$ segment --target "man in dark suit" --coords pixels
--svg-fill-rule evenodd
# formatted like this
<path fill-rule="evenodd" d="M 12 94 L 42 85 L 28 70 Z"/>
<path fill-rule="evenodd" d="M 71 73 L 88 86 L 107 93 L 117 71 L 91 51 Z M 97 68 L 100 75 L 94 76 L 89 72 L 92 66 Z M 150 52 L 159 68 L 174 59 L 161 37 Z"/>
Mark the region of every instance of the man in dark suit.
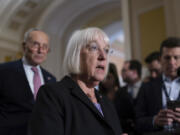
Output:
<path fill-rule="evenodd" d="M 26 135 L 27 129 L 27 124 L 31 114 L 35 100 L 37 92 L 39 87 L 45 83 L 52 82 L 56 81 L 55 77 L 39 66 L 46 58 L 47 54 L 49 50 L 49 39 L 47 34 L 37 29 L 31 29 L 26 32 L 24 38 L 23 47 L 24 55 L 22 59 L 16 61 L 5 63 L 0 65 L 0 135 Z M 36 73 L 33 68 L 38 71 Z"/>
<path fill-rule="evenodd" d="M 180 124 L 180 108 L 178 107 L 173 110 L 168 108 L 166 103 L 172 100 L 179 100 L 180 98 L 180 77 L 177 76 L 177 70 L 179 66 L 180 68 L 180 39 L 178 38 L 169 38 L 162 42 L 160 49 L 160 58 L 162 66 L 162 72 L 163 72 L 162 76 L 154 80 L 144 84 L 142 86 L 138 97 L 136 109 L 137 121 L 137 127 L 139 131 L 143 133 L 146 132 L 151 132 L 164 129 L 165 130 L 171 129 L 173 122 Z"/>
<path fill-rule="evenodd" d="M 141 85 L 141 75 L 142 67 L 140 62 L 136 60 L 125 61 L 122 71 L 122 75 L 123 79 L 127 84 L 127 85 L 119 89 L 116 95 L 114 102 L 118 115 L 120 119 L 121 124 L 124 131 L 124 132 L 129 133 L 135 133 L 134 126 L 134 122 L 135 116 L 134 111 L 134 107 L 136 103 L 136 99 Z"/>

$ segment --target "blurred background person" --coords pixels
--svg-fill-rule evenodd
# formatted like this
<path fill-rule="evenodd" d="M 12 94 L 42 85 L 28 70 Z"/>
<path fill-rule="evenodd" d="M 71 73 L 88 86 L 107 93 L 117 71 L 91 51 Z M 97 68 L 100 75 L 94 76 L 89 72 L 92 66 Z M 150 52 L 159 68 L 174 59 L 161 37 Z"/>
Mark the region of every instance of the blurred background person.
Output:
<path fill-rule="evenodd" d="M 39 91 L 35 108 L 32 117 L 30 124 L 30 131 L 31 135 L 120 135 L 122 131 L 118 119 L 118 117 L 114 108 L 113 104 L 108 100 L 99 94 L 94 88 L 96 86 L 103 80 L 107 72 L 109 45 L 109 40 L 105 33 L 101 29 L 92 27 L 80 30 L 74 32 L 69 41 L 67 47 L 65 54 L 64 63 L 64 67 L 67 71 L 66 76 L 59 82 L 41 87 Z"/>
<path fill-rule="evenodd" d="M 116 94 L 116 96 L 114 102 L 116 108 L 121 124 L 123 131 L 129 134 L 136 134 L 135 125 L 135 112 L 134 108 L 136 104 L 136 101 L 139 90 L 141 86 L 141 73 L 142 68 L 141 63 L 137 60 L 128 60 L 130 61 L 125 61 L 123 66 L 122 73 L 123 80 L 127 83 L 126 86 L 120 88 Z"/>
<path fill-rule="evenodd" d="M 144 82 L 145 80 L 145 82 L 150 81 L 160 76 L 162 71 L 161 68 L 160 57 L 160 53 L 157 51 L 151 53 L 145 58 L 145 62 L 147 65 L 147 67 L 149 71 L 150 75 L 146 78 L 145 78 Z"/>
<path fill-rule="evenodd" d="M 46 83 L 52 82 L 56 81 L 55 77 L 48 72 L 40 66 L 46 59 L 48 53 L 50 48 L 49 42 L 49 38 L 47 34 L 40 30 L 34 28 L 27 31 L 24 36 L 24 40 L 22 46 L 24 54 L 22 59 L 15 61 L 1 64 L 0 67 L 0 135 L 26 135 L 27 131 L 28 120 L 29 120 L 35 101 L 38 90 L 40 86 Z"/>
<path fill-rule="evenodd" d="M 116 67 L 115 64 L 111 63 L 109 65 L 108 72 L 105 78 L 102 82 L 100 82 L 99 86 L 99 90 L 101 94 L 107 96 L 107 98 L 111 100 L 112 101 L 113 101 L 115 96 L 116 92 L 120 89 L 119 80 Z"/>
<path fill-rule="evenodd" d="M 125 61 L 125 62 L 122 69 L 122 77 L 124 82 L 126 82 L 126 86 L 123 88 L 126 88 L 128 93 L 132 96 L 133 100 L 135 100 L 138 94 L 140 86 L 141 86 L 142 80 L 141 82 L 142 67 L 141 63 L 137 60 L 132 60 L 128 61 Z"/>

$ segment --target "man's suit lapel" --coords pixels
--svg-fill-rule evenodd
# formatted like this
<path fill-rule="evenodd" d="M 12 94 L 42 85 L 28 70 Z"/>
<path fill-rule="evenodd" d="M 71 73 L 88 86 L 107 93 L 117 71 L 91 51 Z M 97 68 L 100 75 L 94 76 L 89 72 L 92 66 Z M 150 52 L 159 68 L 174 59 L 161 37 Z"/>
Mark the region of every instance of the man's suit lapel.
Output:
<path fill-rule="evenodd" d="M 128 85 L 127 85 L 123 87 L 122 90 L 124 93 L 123 94 L 126 95 L 127 94 L 127 97 L 129 101 L 130 101 L 132 105 L 134 104 L 135 106 L 136 99 L 133 99 L 132 95 L 128 92 Z M 125 94 L 125 93 L 126 93 L 126 94 Z"/>
<path fill-rule="evenodd" d="M 46 83 L 50 82 L 52 79 L 52 77 L 48 75 L 46 71 L 41 67 L 40 66 L 41 69 L 44 81 Z"/>
<path fill-rule="evenodd" d="M 154 80 L 150 83 L 149 84 L 149 88 L 151 89 L 148 89 L 147 94 L 147 96 L 148 94 L 151 102 L 152 98 L 154 102 L 152 103 L 154 104 L 150 103 L 150 105 L 154 106 L 152 107 L 156 106 L 155 109 L 156 111 L 160 111 L 158 110 L 162 109 L 163 105 L 162 107 L 162 83 L 163 85 L 162 77 L 160 77 Z"/>
<path fill-rule="evenodd" d="M 23 91 L 26 91 L 28 96 L 29 96 L 29 97 L 34 99 L 34 97 L 30 87 L 29 83 L 27 79 L 23 65 L 22 60 L 18 60 L 16 64 L 16 68 L 19 73 L 21 74 L 24 79 L 22 80 L 26 80 L 24 81 L 26 82 L 21 85 L 25 85 L 26 89 Z"/>
<path fill-rule="evenodd" d="M 159 79 L 155 82 L 157 82 L 155 87 L 156 91 L 155 95 L 153 95 L 157 97 L 155 99 L 159 100 L 157 102 L 159 108 L 162 108 L 163 107 L 162 100 L 162 89 L 163 81 L 161 76 L 160 78 L 157 78 Z"/>

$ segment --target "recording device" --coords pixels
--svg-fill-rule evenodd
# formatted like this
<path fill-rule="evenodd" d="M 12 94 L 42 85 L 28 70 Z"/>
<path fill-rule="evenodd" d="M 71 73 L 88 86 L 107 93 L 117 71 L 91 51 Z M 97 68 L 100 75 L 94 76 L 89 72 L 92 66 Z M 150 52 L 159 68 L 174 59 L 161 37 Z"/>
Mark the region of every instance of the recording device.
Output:
<path fill-rule="evenodd" d="M 168 102 L 167 100 L 167 108 L 170 109 L 174 110 L 175 112 L 175 108 L 179 107 L 180 109 L 180 101 L 177 100 L 173 101 L 169 100 Z"/>

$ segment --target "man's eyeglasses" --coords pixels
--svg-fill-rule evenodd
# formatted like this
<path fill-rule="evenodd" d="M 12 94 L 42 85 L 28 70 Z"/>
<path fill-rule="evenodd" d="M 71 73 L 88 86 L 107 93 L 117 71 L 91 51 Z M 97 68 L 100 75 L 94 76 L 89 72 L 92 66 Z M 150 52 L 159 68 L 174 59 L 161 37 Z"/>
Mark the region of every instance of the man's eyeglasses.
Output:
<path fill-rule="evenodd" d="M 36 41 L 27 41 L 31 44 L 29 44 L 31 49 L 35 50 L 35 51 L 39 49 L 43 50 L 44 51 L 48 51 L 49 49 L 49 45 L 47 44 L 42 44 Z"/>

